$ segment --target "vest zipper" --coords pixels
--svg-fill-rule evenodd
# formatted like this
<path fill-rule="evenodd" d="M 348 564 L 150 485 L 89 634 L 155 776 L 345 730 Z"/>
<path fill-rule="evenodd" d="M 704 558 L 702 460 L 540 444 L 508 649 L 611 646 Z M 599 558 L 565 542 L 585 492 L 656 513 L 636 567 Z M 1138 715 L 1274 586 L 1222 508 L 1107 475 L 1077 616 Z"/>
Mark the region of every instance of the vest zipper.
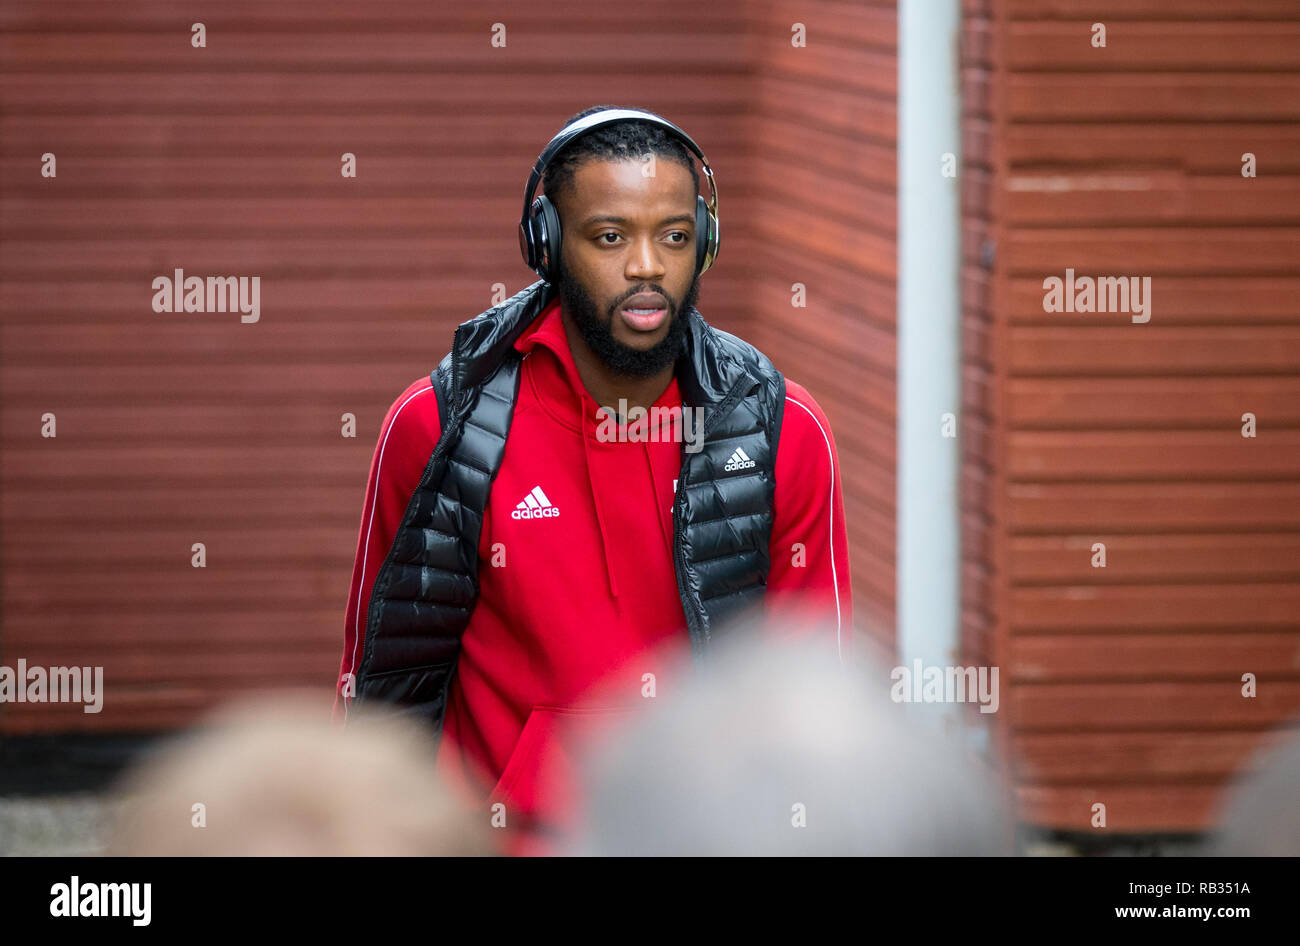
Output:
<path fill-rule="evenodd" d="M 673 538 L 674 558 L 679 594 L 682 602 L 691 641 L 693 661 L 698 665 L 704 658 L 709 640 L 708 618 L 702 602 L 686 588 L 685 557 L 681 547 L 682 521 L 685 512 L 687 479 L 686 474 L 687 462 L 684 458 L 679 475 L 678 489 L 674 502 L 674 533 Z M 703 428 L 714 427 L 730 414 L 738 399 L 741 387 L 749 378 L 741 377 L 734 382 L 729 391 L 706 412 Z M 703 441 L 701 449 L 707 446 L 707 429 L 702 429 L 699 434 Z"/>
<path fill-rule="evenodd" d="M 674 500 L 674 516 L 673 545 L 675 569 L 679 594 L 686 619 L 693 657 L 697 661 L 703 657 L 706 642 L 705 637 L 704 616 L 697 611 L 695 599 L 686 585 L 685 558 L 682 548 L 682 528 L 681 524 L 686 505 L 684 467 L 679 476 L 678 490 Z"/>

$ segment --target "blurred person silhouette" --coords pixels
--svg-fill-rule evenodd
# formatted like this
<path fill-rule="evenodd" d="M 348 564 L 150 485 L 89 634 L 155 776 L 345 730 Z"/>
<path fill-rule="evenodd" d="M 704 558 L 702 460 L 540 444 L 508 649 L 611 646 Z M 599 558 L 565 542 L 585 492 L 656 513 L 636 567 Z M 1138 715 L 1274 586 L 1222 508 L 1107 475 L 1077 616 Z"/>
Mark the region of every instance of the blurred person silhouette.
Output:
<path fill-rule="evenodd" d="M 588 744 L 583 764 L 584 818 L 563 842 L 565 853 L 580 855 L 999 855 L 1011 853 L 1010 819 L 992 773 L 956 740 L 917 719 L 918 708 L 891 702 L 889 670 L 862 657 L 852 666 L 794 642 L 802 635 L 768 631 L 757 635 L 735 634 L 684 682 L 679 692 L 659 699 L 612 738 Z"/>
<path fill-rule="evenodd" d="M 393 716 L 379 716 L 358 706 L 345 728 L 332 723 L 318 696 L 292 691 L 247 697 L 225 705 L 195 729 L 167 741 L 121 776 L 116 787 L 117 811 L 109 827 L 108 856 L 449 856 L 495 854 L 493 840 L 480 814 L 466 812 L 436 778 L 432 740 L 422 724 Z"/>
<path fill-rule="evenodd" d="M 1268 856 L 1291 857 L 1300 856 L 1300 766 L 1300 715 L 1273 732 L 1270 739 L 1256 751 L 1247 770 L 1232 781 L 1219 807 L 1217 825 L 1207 840 L 1205 853 L 1210 856 Z"/>

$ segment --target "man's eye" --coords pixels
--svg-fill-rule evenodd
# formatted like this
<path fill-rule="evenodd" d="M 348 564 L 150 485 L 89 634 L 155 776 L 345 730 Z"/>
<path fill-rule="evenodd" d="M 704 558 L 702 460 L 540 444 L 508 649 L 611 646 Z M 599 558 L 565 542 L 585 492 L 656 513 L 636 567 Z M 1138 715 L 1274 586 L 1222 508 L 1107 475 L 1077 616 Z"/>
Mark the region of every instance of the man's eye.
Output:
<path fill-rule="evenodd" d="M 608 232 L 597 235 L 596 239 L 605 243 L 604 245 L 613 246 L 621 237 L 618 233 Z M 690 235 L 683 231 L 674 231 L 668 236 L 679 238 L 674 241 L 674 245 L 683 245 L 690 241 Z"/>

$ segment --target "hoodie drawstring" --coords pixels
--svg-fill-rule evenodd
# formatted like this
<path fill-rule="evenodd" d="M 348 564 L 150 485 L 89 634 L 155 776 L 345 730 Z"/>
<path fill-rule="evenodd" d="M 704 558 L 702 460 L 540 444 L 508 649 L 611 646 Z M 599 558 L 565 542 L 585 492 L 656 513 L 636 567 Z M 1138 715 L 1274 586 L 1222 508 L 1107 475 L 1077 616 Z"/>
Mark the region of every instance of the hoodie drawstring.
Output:
<path fill-rule="evenodd" d="M 582 440 L 590 487 L 601 536 L 604 557 L 611 595 L 616 598 L 619 596 L 614 574 L 610 543 L 601 511 L 601 504 L 597 488 L 596 478 L 593 473 L 587 429 L 589 418 L 585 401 L 582 410 L 583 419 Z"/>

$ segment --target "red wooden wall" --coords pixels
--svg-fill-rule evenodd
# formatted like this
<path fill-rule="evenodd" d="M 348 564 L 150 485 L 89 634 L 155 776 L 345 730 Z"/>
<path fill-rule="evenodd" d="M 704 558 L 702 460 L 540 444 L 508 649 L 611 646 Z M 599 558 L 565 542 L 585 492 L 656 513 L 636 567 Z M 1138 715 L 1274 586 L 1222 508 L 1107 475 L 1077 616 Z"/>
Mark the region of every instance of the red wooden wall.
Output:
<path fill-rule="evenodd" d="M 991 598 L 994 589 L 993 546 L 998 522 L 993 504 L 994 451 L 993 426 L 995 357 L 993 351 L 992 266 L 996 243 L 992 210 L 994 119 L 991 99 L 993 62 L 989 0 L 963 0 L 961 56 L 962 205 L 961 278 L 962 315 L 961 364 L 962 375 L 960 516 L 961 542 L 961 648 L 964 662 L 980 666 L 997 665 L 993 639 L 996 619 Z"/>
<path fill-rule="evenodd" d="M 0 147 L 2 522 L 0 661 L 105 667 L 106 708 L 88 716 L 77 706 L 17 704 L 0 707 L 0 732 L 170 727 L 236 689 L 288 682 L 331 689 L 341 650 L 345 602 L 369 461 L 384 412 L 401 390 L 433 367 L 448 348 L 454 326 L 491 305 L 494 283 L 513 293 L 536 279 L 519 258 L 516 230 L 527 171 L 568 115 L 595 103 L 633 104 L 660 111 L 699 138 L 717 171 L 725 240 L 699 303 L 707 318 L 743 335 L 750 324 L 753 166 L 745 145 L 753 99 L 747 25 L 738 5 L 501 2 L 487 12 L 467 3 L 176 3 L 141 1 L 120 4 L 12 2 L 0 7 Z M 154 313 L 151 281 L 180 267 L 188 274 L 261 276 L 261 321 L 248 325 L 230 313 Z M 357 179 L 339 174 L 344 151 L 357 155 Z M 207 568 L 190 566 L 194 542 L 206 543 Z M 56 154 L 57 178 L 39 176 L 45 152 Z M 57 417 L 57 438 L 39 436 L 45 412 Z M 356 415 L 356 438 L 341 437 L 342 414 Z M 190 45 L 195 21 L 206 26 L 206 49 Z M 493 22 L 506 26 L 506 47 L 491 46 Z"/>
<path fill-rule="evenodd" d="M 0 662 L 105 667 L 105 711 L 87 716 L 76 706 L 17 704 L 0 707 L 0 733 L 171 728 L 236 689 L 291 683 L 331 689 L 340 654 L 344 611 L 366 477 L 380 422 L 392 400 L 445 354 L 455 325 L 490 306 L 496 283 L 512 294 L 536 279 L 518 257 L 516 227 L 527 170 L 566 116 L 594 103 L 637 104 L 667 115 L 698 139 L 718 174 L 723 241 L 718 263 L 703 282 L 699 308 L 710 321 L 766 347 L 828 410 L 842 450 L 858 605 L 881 640 L 892 634 L 893 13 L 888 6 L 695 3 L 500 2 L 488 11 L 471 4 L 300 2 L 41 2 L 17 0 L 0 8 L 0 589 Z M 153 313 L 151 280 L 178 267 L 190 275 L 260 276 L 261 320 L 243 325 L 234 313 Z M 792 323 L 788 285 L 807 282 L 811 303 Z M 793 22 L 807 27 L 809 48 L 790 47 Z M 56 154 L 57 178 L 40 177 L 41 154 Z M 342 153 L 356 154 L 357 178 L 340 176 Z M 57 416 L 57 438 L 39 436 L 44 412 Z M 206 568 L 191 567 L 192 543 L 206 544 Z M 356 415 L 356 438 L 340 436 L 344 413 Z M 190 45 L 194 22 L 206 26 L 206 48 Z M 506 25 L 505 48 L 490 45 L 496 22 Z"/>
<path fill-rule="evenodd" d="M 1300 6 L 1286 0 L 1224 4 L 1207 0 L 968 0 L 964 47 L 967 396 L 965 492 L 968 647 L 982 650 L 1012 684 L 999 716 L 1004 742 L 1015 751 L 1014 784 L 1026 821 L 1092 832 L 1092 805 L 1106 805 L 1108 831 L 1195 830 L 1211 822 L 1224 780 L 1243 765 L 1266 732 L 1300 709 L 1300 126 Z M 1043 279 L 1071 267 L 1079 274 L 1151 276 L 1150 322 L 1134 325 L 1129 314 L 1044 312 Z M 1256 155 L 1258 177 L 1242 177 L 1244 152 Z M 994 251 L 991 276 L 978 263 L 984 242 Z M 1106 26 L 1106 48 L 1091 45 L 1094 22 Z M 1259 681 L 1255 699 L 1241 695 L 1246 672 Z M 1241 436 L 1246 412 L 1257 418 L 1257 437 Z M 1107 547 L 1106 568 L 1090 564 L 1098 541 Z"/>
<path fill-rule="evenodd" d="M 896 313 L 897 15 L 893 2 L 776 2 L 756 21 L 758 70 L 753 131 L 754 162 L 763 186 L 756 200 L 755 341 L 788 376 L 806 386 L 825 410 L 835 435 L 844 492 L 857 637 L 875 657 L 894 664 L 896 476 Z M 792 44 L 794 23 L 805 26 L 807 46 Z M 796 284 L 804 288 L 806 307 L 795 307 Z"/>
<path fill-rule="evenodd" d="M 0 7 L 0 662 L 104 665 L 108 691 L 103 714 L 47 704 L 0 707 L 0 733 L 170 728 L 234 690 L 283 683 L 331 686 L 366 473 L 380 419 L 395 396 L 443 355 L 455 324 L 534 280 L 517 256 L 515 226 L 528 165 L 569 113 L 604 101 L 655 108 L 695 134 L 717 170 L 725 239 L 699 304 L 708 319 L 755 342 L 825 407 L 839 442 L 860 639 L 884 655 L 894 643 L 896 10 L 888 3 L 813 2 L 497 5 L 207 2 L 19 3 Z M 966 0 L 963 36 L 963 660 L 1003 667 L 999 738 L 1015 757 L 1008 775 L 1031 823 L 1089 831 L 1093 803 L 1104 802 L 1111 832 L 1204 828 L 1225 780 L 1300 701 L 1300 10 L 1292 1 Z M 189 274 L 261 276 L 261 321 L 248 326 L 232 313 L 153 313 L 151 280 L 180 266 Z M 1081 274 L 1151 276 L 1153 318 L 1043 312 L 1042 280 L 1069 267 Z M 341 153 L 357 155 L 357 179 L 339 175 Z M 206 543 L 207 568 L 191 568 L 191 543 Z M 1241 674 L 1257 674 L 1258 697 L 1241 697 Z M 1241 177 L 1241 153 L 1256 154 L 1258 177 Z M 205 23 L 207 47 L 190 46 L 191 23 Z M 39 436 L 44 413 L 57 415 L 57 438 Z M 40 177 L 45 152 L 57 155 L 58 177 Z M 1107 568 L 1091 567 L 1093 543 L 1106 543 Z M 1244 412 L 1257 416 L 1258 437 L 1240 436 Z M 356 438 L 339 435 L 344 412 L 357 416 Z M 492 23 L 506 25 L 506 47 L 491 46 Z M 1088 42 L 1098 21 L 1108 30 L 1104 50 Z"/>

